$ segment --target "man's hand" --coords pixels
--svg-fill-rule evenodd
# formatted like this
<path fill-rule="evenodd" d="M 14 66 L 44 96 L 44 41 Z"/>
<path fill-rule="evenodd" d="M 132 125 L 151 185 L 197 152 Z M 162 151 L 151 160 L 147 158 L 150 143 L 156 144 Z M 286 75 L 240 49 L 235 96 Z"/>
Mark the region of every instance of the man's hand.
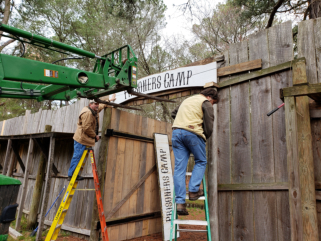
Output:
<path fill-rule="evenodd" d="M 109 100 L 112 102 L 114 102 L 116 99 L 116 94 L 114 93 L 110 98 Z"/>
<path fill-rule="evenodd" d="M 96 139 L 97 143 L 99 140 L 99 136 L 97 134 Z"/>

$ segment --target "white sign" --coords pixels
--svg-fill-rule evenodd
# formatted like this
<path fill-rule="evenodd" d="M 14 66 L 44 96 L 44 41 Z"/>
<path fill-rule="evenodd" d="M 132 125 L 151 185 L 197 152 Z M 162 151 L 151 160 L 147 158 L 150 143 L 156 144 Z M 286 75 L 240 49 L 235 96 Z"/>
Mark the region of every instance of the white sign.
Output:
<path fill-rule="evenodd" d="M 170 150 L 169 148 L 168 135 L 155 133 L 154 135 L 155 141 L 156 160 L 157 164 L 159 185 L 160 186 L 161 198 L 162 217 L 163 229 L 163 240 L 165 241 L 170 239 L 171 217 L 172 213 L 173 189 L 174 191 L 173 174 L 171 164 Z"/>
<path fill-rule="evenodd" d="M 148 94 L 172 89 L 176 89 L 188 87 L 203 87 L 206 83 L 211 82 L 217 82 L 217 66 L 216 61 L 208 64 L 204 65 L 185 67 L 180 68 L 161 73 L 156 74 L 145 77 L 137 81 L 137 88 L 133 90 L 144 94 Z M 120 104 L 124 102 L 137 97 L 138 96 L 128 94 L 126 91 L 116 93 L 116 98 L 115 103 Z"/>

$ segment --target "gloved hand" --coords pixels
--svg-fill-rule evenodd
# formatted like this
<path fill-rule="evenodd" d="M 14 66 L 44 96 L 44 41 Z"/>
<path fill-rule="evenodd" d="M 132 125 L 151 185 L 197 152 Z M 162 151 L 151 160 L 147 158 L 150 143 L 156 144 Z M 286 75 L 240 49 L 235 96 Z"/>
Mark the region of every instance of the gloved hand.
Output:
<path fill-rule="evenodd" d="M 116 94 L 114 93 L 110 98 L 109 100 L 112 102 L 114 102 L 116 99 Z"/>
<path fill-rule="evenodd" d="M 101 100 L 108 101 L 108 100 L 112 102 L 116 100 L 116 94 L 113 94 L 109 99 L 109 96 L 106 96 L 100 97 Z"/>

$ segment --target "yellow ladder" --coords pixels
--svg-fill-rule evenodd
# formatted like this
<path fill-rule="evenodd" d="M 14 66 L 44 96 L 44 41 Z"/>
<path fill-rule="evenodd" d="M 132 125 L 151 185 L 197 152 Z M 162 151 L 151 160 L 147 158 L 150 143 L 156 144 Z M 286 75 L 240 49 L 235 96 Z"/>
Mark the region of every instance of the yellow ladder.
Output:
<path fill-rule="evenodd" d="M 89 150 L 86 148 L 82 155 L 82 156 L 74 172 L 72 177 L 65 194 L 56 214 L 49 231 L 46 237 L 45 241 L 49 241 L 56 240 L 58 236 L 60 230 L 63 223 L 73 197 L 76 190 L 75 190 L 78 184 L 78 181 L 76 181 L 78 174 L 82 171 L 85 164 L 84 160 L 86 160 L 88 153 Z"/>

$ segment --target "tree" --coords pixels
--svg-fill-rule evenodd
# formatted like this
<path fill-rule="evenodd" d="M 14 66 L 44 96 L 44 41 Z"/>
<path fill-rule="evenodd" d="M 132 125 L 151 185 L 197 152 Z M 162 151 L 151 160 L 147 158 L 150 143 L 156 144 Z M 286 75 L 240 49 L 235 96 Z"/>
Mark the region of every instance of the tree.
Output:
<path fill-rule="evenodd" d="M 211 14 L 200 19 L 200 24 L 193 24 L 192 31 L 195 35 L 200 41 L 199 45 L 206 46 L 204 49 L 203 57 L 207 57 L 219 54 L 222 54 L 229 44 L 240 42 L 245 40 L 248 35 L 263 28 L 266 19 L 260 19 L 254 23 L 248 19 L 243 19 L 243 9 L 239 7 L 228 4 L 218 4 Z M 194 44 L 194 48 L 198 46 Z"/>
<path fill-rule="evenodd" d="M 300 15 L 301 19 L 305 20 L 308 16 L 311 19 L 321 16 L 321 0 L 263 0 L 259 1 L 253 0 L 229 0 L 227 1 L 235 6 L 243 7 L 244 9 L 243 15 L 244 19 L 250 19 L 253 21 L 263 16 L 268 17 L 269 20 L 265 28 L 271 27 L 274 19 L 277 14 L 291 13 L 293 14 Z"/>

